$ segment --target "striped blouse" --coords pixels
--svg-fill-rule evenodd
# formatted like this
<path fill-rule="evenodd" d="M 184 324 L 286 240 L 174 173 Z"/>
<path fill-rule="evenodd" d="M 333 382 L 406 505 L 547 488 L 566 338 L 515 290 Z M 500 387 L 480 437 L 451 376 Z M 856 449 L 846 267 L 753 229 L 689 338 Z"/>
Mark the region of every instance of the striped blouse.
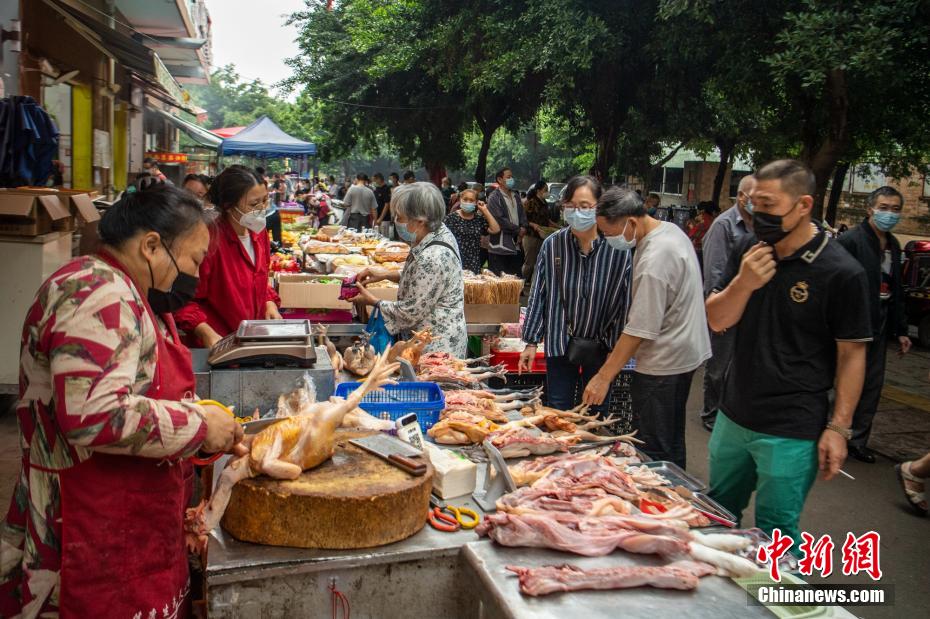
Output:
<path fill-rule="evenodd" d="M 547 358 L 565 355 L 569 336 L 569 317 L 575 337 L 596 338 L 612 350 L 623 329 L 629 304 L 632 265 L 631 252 L 612 249 L 601 237 L 596 238 L 588 255 L 582 254 L 580 244 L 569 228 L 565 228 L 545 239 L 539 254 L 522 333 L 524 342 L 535 344 L 544 339 Z M 561 273 L 556 265 L 556 257 L 561 258 Z"/>

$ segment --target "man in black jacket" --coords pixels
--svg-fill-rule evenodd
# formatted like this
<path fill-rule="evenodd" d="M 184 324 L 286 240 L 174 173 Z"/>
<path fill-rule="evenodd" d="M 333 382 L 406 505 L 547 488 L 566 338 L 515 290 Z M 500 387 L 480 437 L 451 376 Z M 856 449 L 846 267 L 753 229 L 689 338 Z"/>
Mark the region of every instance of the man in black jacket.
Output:
<path fill-rule="evenodd" d="M 899 221 L 903 203 L 903 196 L 893 187 L 883 186 L 872 192 L 868 199 L 868 217 L 858 226 L 838 238 L 839 243 L 861 263 L 868 277 L 870 310 L 873 338 L 868 347 L 866 373 L 862 394 L 854 414 L 851 439 L 848 444 L 848 453 L 862 462 L 873 463 L 876 458 L 866 446 L 883 387 L 888 336 L 898 338 L 900 354 L 906 354 L 911 346 L 904 306 L 901 267 L 902 263 L 900 243 L 890 232 Z"/>

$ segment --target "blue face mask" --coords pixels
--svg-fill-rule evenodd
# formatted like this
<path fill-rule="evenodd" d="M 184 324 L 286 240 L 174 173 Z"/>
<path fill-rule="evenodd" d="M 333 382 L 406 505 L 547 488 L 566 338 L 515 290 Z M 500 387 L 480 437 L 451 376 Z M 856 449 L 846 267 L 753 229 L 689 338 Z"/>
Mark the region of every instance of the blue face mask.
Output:
<path fill-rule="evenodd" d="M 413 243 L 416 239 L 416 234 L 409 231 L 406 223 L 395 223 L 395 229 L 397 233 L 401 239 L 408 243 Z"/>
<path fill-rule="evenodd" d="M 751 199 L 747 199 L 745 209 L 749 214 L 753 214 L 753 205 Z"/>
<path fill-rule="evenodd" d="M 516 182 L 515 178 L 511 177 L 511 178 L 506 179 L 505 184 L 507 188 L 511 190 L 515 188 L 516 184 Z"/>
<path fill-rule="evenodd" d="M 464 202 L 460 204 L 461 210 L 467 213 L 471 213 L 475 212 L 476 208 L 476 203 L 464 203 Z"/>
<path fill-rule="evenodd" d="M 628 240 L 624 237 L 629 221 L 628 219 L 624 227 L 624 228 L 620 235 L 614 236 L 604 236 L 605 240 L 610 247 L 619 251 L 630 250 L 634 248 L 636 244 L 635 234 L 633 240 Z"/>
<path fill-rule="evenodd" d="M 872 215 L 872 220 L 878 229 L 884 232 L 889 232 L 897 225 L 901 217 L 900 213 L 896 213 L 889 211 L 884 211 L 876 210 Z"/>
<path fill-rule="evenodd" d="M 590 229 L 596 222 L 596 209 L 591 209 L 565 208 L 563 216 L 565 220 L 574 231 L 582 232 Z"/>

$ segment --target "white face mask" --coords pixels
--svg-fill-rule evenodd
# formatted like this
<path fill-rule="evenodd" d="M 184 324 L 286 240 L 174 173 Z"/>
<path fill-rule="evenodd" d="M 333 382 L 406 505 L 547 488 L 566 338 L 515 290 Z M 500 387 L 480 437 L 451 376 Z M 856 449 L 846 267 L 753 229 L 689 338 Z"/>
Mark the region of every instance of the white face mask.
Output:
<path fill-rule="evenodd" d="M 238 223 L 247 229 L 255 233 L 259 233 L 266 228 L 266 211 L 262 210 L 243 213 L 238 207 L 234 210 L 241 214 Z"/>
<path fill-rule="evenodd" d="M 627 240 L 625 237 L 625 232 L 629 223 L 629 219 L 628 219 L 620 235 L 614 236 L 604 236 L 605 240 L 610 247 L 620 251 L 633 249 L 636 245 L 636 241 L 635 232 L 632 240 Z"/>

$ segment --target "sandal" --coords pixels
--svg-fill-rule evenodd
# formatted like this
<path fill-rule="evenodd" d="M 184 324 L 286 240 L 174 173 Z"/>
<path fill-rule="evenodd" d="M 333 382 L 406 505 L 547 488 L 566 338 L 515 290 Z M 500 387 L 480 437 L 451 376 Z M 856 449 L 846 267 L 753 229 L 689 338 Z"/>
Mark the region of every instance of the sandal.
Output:
<path fill-rule="evenodd" d="M 895 469 L 897 477 L 906 496 L 908 503 L 918 515 L 926 517 L 928 514 L 928 505 L 926 496 L 924 491 L 919 492 L 908 488 L 907 482 L 923 485 L 924 480 L 913 475 L 904 467 L 911 462 L 906 462 L 901 464 L 895 465 Z"/>

